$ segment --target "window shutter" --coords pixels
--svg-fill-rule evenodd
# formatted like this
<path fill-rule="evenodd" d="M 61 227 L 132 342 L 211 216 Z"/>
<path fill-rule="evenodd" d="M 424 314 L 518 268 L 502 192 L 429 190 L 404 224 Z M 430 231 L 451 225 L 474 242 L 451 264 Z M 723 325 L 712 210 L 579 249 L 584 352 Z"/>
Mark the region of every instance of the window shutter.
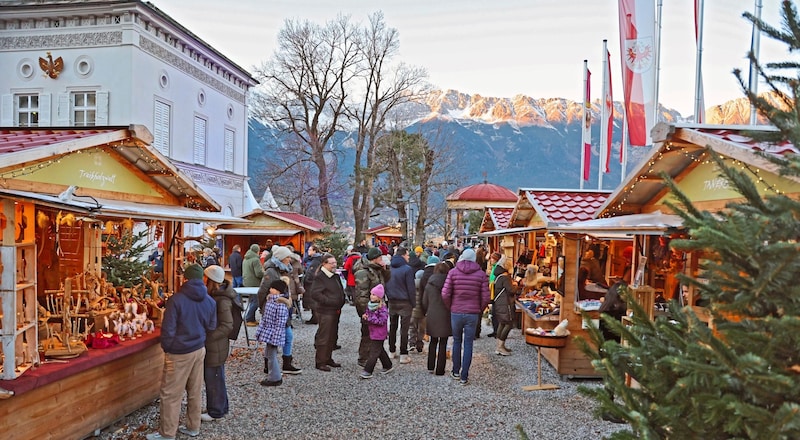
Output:
<path fill-rule="evenodd" d="M 96 92 L 96 115 L 95 126 L 108 126 L 109 122 L 109 92 L 105 91 L 101 92 Z"/>
<path fill-rule="evenodd" d="M 169 156 L 170 150 L 170 114 L 171 110 L 170 105 L 160 101 L 155 101 L 154 124 L 154 138 L 153 145 L 158 151 L 166 156 Z"/>
<path fill-rule="evenodd" d="M 8 94 L 6 95 L 2 95 L 2 103 L 0 109 L 0 126 L 6 127 L 10 127 L 14 126 L 14 95 Z"/>
<path fill-rule="evenodd" d="M 56 126 L 70 126 L 70 93 L 60 93 L 58 96 L 58 100 L 57 117 Z"/>
<path fill-rule="evenodd" d="M 206 120 L 195 116 L 194 123 L 194 145 L 193 158 L 195 164 L 206 165 Z"/>
<path fill-rule="evenodd" d="M 38 98 L 39 100 L 39 118 L 38 123 L 39 127 L 51 127 L 51 94 L 39 94 Z"/>
<path fill-rule="evenodd" d="M 225 129 L 224 148 L 224 170 L 233 172 L 234 162 L 234 144 L 235 134 L 233 130 L 229 129 Z"/>

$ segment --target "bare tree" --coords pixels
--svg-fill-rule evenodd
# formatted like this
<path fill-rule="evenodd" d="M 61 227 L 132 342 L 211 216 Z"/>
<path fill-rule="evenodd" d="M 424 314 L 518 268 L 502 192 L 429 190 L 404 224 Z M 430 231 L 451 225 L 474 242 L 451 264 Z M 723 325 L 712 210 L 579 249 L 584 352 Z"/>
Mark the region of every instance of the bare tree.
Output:
<path fill-rule="evenodd" d="M 289 138 L 296 139 L 299 148 L 289 166 L 303 162 L 310 162 L 317 169 L 316 192 L 323 220 L 327 223 L 334 224 L 334 218 L 329 199 L 331 181 L 333 177 L 329 155 L 335 152 L 331 142 L 334 135 L 341 127 L 340 120 L 344 112 L 348 85 L 362 68 L 358 65 L 362 57 L 359 49 L 357 29 L 351 24 L 348 17 L 340 16 L 322 26 L 306 21 L 287 20 L 278 35 L 278 48 L 269 61 L 256 71 L 256 75 L 263 85 L 262 90 L 254 99 L 254 115 L 271 122 Z"/>
<path fill-rule="evenodd" d="M 394 66 L 390 64 L 399 52 L 399 34 L 396 29 L 387 27 L 382 12 L 377 12 L 369 17 L 369 25 L 361 31 L 359 40 L 363 69 L 358 76 L 359 85 L 353 99 L 348 102 L 347 115 L 356 126 L 355 159 L 353 174 L 353 192 L 352 203 L 356 241 L 363 239 L 363 231 L 367 229 L 373 206 L 372 201 L 375 180 L 383 167 L 376 161 L 379 138 L 386 132 L 388 117 L 404 105 L 419 97 L 428 87 L 426 83 L 427 74 L 424 69 L 400 63 Z"/>

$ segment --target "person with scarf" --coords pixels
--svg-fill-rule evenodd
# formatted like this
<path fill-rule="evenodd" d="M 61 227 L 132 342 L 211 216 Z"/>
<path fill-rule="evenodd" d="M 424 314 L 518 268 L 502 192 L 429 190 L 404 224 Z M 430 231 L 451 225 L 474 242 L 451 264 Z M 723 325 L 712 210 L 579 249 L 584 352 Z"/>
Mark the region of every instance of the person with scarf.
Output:
<path fill-rule="evenodd" d="M 280 280 L 283 276 L 290 277 L 293 271 L 291 263 L 292 253 L 287 247 L 281 246 L 276 246 L 264 266 L 264 274 L 258 292 L 258 303 L 263 315 L 267 296 L 270 294 L 269 289 L 273 282 Z M 289 319 L 285 332 L 286 341 L 283 345 L 283 372 L 290 374 L 299 374 L 302 370 L 292 365 L 293 359 L 292 353 L 293 343 L 293 328 Z M 289 316 L 292 317 L 291 300 L 288 288 L 281 293 L 289 298 L 290 307 Z M 265 357 L 265 373 L 269 374 L 269 364 Z"/>

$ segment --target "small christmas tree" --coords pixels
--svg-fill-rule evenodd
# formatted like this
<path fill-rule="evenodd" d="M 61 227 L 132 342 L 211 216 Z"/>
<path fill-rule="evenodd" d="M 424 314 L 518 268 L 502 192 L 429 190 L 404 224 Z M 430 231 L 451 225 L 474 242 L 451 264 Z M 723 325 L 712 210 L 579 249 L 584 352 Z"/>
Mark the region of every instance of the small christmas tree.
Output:
<path fill-rule="evenodd" d="M 142 283 L 141 277 L 151 270 L 146 254 L 152 242 L 147 240 L 148 231 L 144 230 L 136 233 L 129 231 L 124 232 L 119 236 L 113 234 L 104 236 L 104 240 L 106 244 L 106 253 L 102 259 L 102 271 L 106 277 L 106 280 L 116 287 L 131 287 Z"/>
<path fill-rule="evenodd" d="M 692 284 L 710 304 L 713 328 L 700 321 L 690 307 L 670 304 L 671 321 L 660 317 L 652 322 L 642 308 L 635 304 L 632 326 L 627 327 L 605 315 L 601 318 L 626 342 L 605 341 L 598 330 L 589 331 L 595 346 L 584 344 L 584 351 L 592 357 L 594 367 L 604 375 L 605 388 L 580 387 L 582 392 L 596 398 L 603 414 L 626 421 L 630 429 L 616 433 L 611 438 L 682 439 L 756 439 L 800 439 L 800 266 L 800 204 L 776 191 L 762 198 L 749 173 L 728 167 L 712 150 L 707 150 L 723 176 L 745 201 L 728 204 L 723 212 L 713 213 L 697 210 L 671 181 L 670 185 L 677 202 L 669 206 L 682 217 L 690 239 L 672 241 L 672 247 L 689 251 L 702 251 L 706 260 L 698 276 L 708 283 L 684 276 L 680 281 Z M 777 101 L 747 94 L 761 112 L 779 129 L 770 136 L 757 138 L 768 141 L 800 141 L 800 122 L 797 111 L 798 63 L 759 64 L 758 69 Z M 766 34 L 788 44 L 790 51 L 800 49 L 800 23 L 792 2 L 783 1 L 784 31 L 779 31 L 749 16 Z M 796 180 L 800 174 L 800 159 L 796 156 L 779 158 L 763 155 L 781 166 L 782 173 Z M 777 69 L 793 69 L 795 77 L 769 72 Z M 635 379 L 639 387 L 626 386 L 626 376 Z"/>

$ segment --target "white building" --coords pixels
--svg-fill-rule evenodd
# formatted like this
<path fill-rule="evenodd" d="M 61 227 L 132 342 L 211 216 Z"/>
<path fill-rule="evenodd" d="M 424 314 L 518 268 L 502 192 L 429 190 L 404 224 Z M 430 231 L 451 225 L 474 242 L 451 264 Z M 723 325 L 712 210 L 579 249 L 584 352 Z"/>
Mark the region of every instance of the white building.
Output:
<path fill-rule="evenodd" d="M 3 1 L 0 5 L 0 127 L 126 126 L 140 124 L 148 127 L 154 136 L 153 146 L 172 160 L 176 167 L 188 175 L 220 205 L 224 214 L 239 215 L 257 206 L 247 183 L 247 137 L 248 91 L 258 83 L 251 75 L 150 3 L 139 1 Z"/>

